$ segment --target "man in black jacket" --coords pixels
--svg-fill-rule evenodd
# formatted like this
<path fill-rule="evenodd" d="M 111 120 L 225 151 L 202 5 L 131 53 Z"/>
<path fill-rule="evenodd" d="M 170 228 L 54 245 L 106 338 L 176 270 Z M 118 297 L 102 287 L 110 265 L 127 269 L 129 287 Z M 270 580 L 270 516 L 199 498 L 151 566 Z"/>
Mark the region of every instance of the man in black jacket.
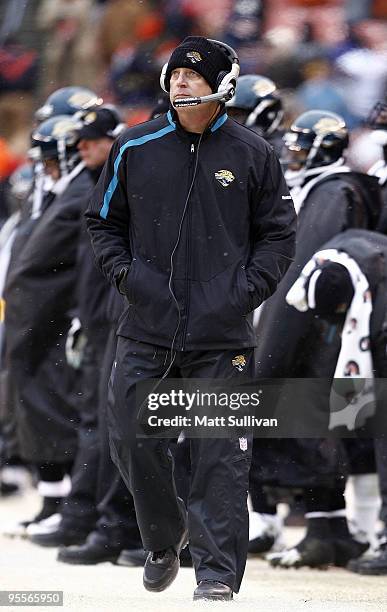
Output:
<path fill-rule="evenodd" d="M 144 548 L 150 551 L 144 569 L 144 587 L 151 591 L 163 591 L 175 578 L 179 565 L 179 553 L 189 540 L 198 584 L 194 599 L 231 599 L 233 592 L 238 592 L 245 567 L 248 538 L 247 495 L 252 436 L 191 440 L 192 479 L 187 513 L 184 504 L 177 498 L 167 440 L 135 437 L 139 430 L 135 400 L 136 383 L 141 380 L 171 376 L 233 379 L 235 384 L 254 373 L 254 336 L 251 311 L 275 291 L 294 254 L 295 212 L 278 162 L 271 148 L 256 134 L 228 118 L 222 103 L 233 93 L 239 69 L 235 52 L 224 44 L 192 36 L 175 49 L 161 76 L 162 87 L 170 93 L 171 108 L 167 114 L 126 131 L 113 147 L 87 213 L 89 229 L 97 260 L 106 277 L 127 297 L 127 306 L 118 329 L 118 344 L 112 379 L 115 403 L 109 414 L 111 452 L 133 496 Z"/>
<path fill-rule="evenodd" d="M 329 376 L 337 378 L 355 376 L 365 381 L 364 389 L 372 385 L 374 395 L 370 396 L 364 391 L 360 392 L 355 401 L 338 411 L 331 413 L 330 428 L 340 432 L 373 436 L 382 502 L 380 517 L 384 524 L 384 529 L 380 535 L 378 555 L 350 560 L 348 569 L 362 574 L 379 575 L 387 573 L 387 482 L 386 459 L 387 452 L 385 407 L 387 366 L 386 348 L 387 338 L 386 320 L 387 314 L 386 271 L 387 238 L 378 232 L 356 229 L 351 229 L 339 234 L 321 247 L 308 264 L 287 297 L 288 302 L 305 315 L 309 310 L 323 319 L 336 324 L 338 328 L 337 335 L 339 340 L 335 357 L 331 362 Z M 356 365 L 356 370 L 347 368 L 348 363 Z M 320 512 L 320 520 L 325 513 Z"/>
<path fill-rule="evenodd" d="M 337 350 L 338 334 L 332 333 L 332 325 L 314 315 L 312 311 L 301 313 L 286 303 L 286 294 L 299 275 L 301 269 L 319 247 L 339 233 L 350 228 L 376 229 L 381 208 L 379 187 L 375 178 L 351 171 L 345 162 L 345 150 L 348 144 L 348 132 L 344 120 L 338 115 L 324 110 L 310 110 L 298 116 L 284 138 L 283 163 L 287 165 L 286 176 L 298 212 L 297 248 L 294 262 L 290 267 L 277 292 L 265 305 L 257 329 L 259 374 L 264 377 L 277 378 L 328 378 Z M 304 565 L 319 566 L 337 562 L 341 565 L 360 552 L 361 548 L 348 537 L 346 559 L 335 553 L 334 537 L 327 548 L 326 532 L 338 534 L 342 551 L 341 518 L 338 513 L 344 513 L 344 450 L 340 441 L 334 439 L 328 443 L 322 438 L 303 438 L 302 433 L 301 405 L 293 401 L 294 423 L 300 434 L 293 439 L 257 440 L 257 460 L 253 459 L 250 477 L 265 487 L 288 487 L 304 490 L 308 524 L 306 537 L 297 547 L 297 555 L 276 556 L 274 561 L 284 565 Z M 321 509 L 321 496 L 323 503 L 329 505 L 330 519 L 315 517 Z M 323 419 L 329 415 L 323 403 L 320 413 Z M 313 414 L 319 414 L 315 400 Z M 324 491 L 316 495 L 316 488 Z M 315 545 L 317 539 L 322 546 Z"/>
<path fill-rule="evenodd" d="M 33 133 L 33 145 L 39 148 L 46 171 L 53 180 L 51 189 L 43 199 L 40 217 L 21 224 L 13 246 L 11 265 L 8 271 L 4 292 L 5 301 L 6 357 L 11 377 L 16 388 L 15 413 L 17 440 L 21 457 L 37 466 L 40 479 L 38 489 L 45 501 L 47 514 L 42 519 L 57 513 L 58 505 L 69 489 L 67 476 L 77 447 L 76 427 L 78 420 L 77 404 L 78 400 L 76 379 L 65 361 L 64 344 L 70 321 L 69 314 L 73 306 L 77 275 L 76 262 L 82 205 L 91 193 L 92 182 L 78 156 L 74 134 L 76 123 L 71 117 L 57 116 L 42 123 Z"/>
<path fill-rule="evenodd" d="M 105 449 L 105 417 L 108 376 L 105 371 L 105 350 L 108 344 L 111 321 L 116 322 L 123 309 L 124 299 L 107 282 L 95 265 L 84 218 L 78 240 L 76 299 L 72 329 L 78 329 L 74 334 L 69 333 L 66 345 L 68 362 L 81 372 L 81 392 L 78 401 L 80 420 L 78 431 L 78 447 L 71 476 L 72 484 L 71 491 L 61 506 L 61 521 L 57 529 L 49 533 L 37 533 L 30 538 L 35 543 L 46 546 L 62 546 L 58 553 L 58 561 L 75 564 L 95 564 L 107 561 L 116 561 L 122 550 L 127 549 L 141 561 L 143 554 L 132 499 Z M 114 106 L 105 105 L 84 113 L 77 126 L 78 151 L 93 181 L 97 182 L 114 140 L 126 128 Z M 110 295 L 113 290 L 119 305 L 114 305 Z"/>

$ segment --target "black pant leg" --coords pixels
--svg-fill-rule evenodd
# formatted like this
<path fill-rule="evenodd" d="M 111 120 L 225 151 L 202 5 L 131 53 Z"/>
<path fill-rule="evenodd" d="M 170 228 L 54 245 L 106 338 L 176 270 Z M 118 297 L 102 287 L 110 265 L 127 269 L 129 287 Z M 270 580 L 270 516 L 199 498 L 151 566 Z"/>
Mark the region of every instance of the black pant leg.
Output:
<path fill-rule="evenodd" d="M 103 348 L 102 337 L 99 342 L 97 338 L 90 339 L 85 348 L 82 366 L 82 394 L 79 399 L 80 423 L 78 429 L 78 447 L 75 461 L 71 476 L 72 484 L 71 492 L 62 506 L 63 525 L 69 524 L 92 530 L 98 518 L 96 503 L 98 474 L 98 467 L 100 455 L 100 450 L 98 428 L 98 390 L 102 369 Z"/>
<path fill-rule="evenodd" d="M 191 485 L 188 503 L 190 542 L 190 550 L 194 564 L 197 582 L 206 579 L 219 581 L 229 585 L 235 593 L 239 591 L 246 564 L 248 544 L 248 514 L 247 503 L 248 485 L 252 448 L 252 431 L 238 432 L 226 438 L 203 438 L 191 439 Z M 246 349 L 242 351 L 210 351 L 186 353 L 182 373 L 185 377 L 214 379 L 219 378 L 235 380 L 236 385 L 247 377 L 253 379 L 255 374 L 254 349 Z M 242 352 L 247 362 L 243 372 L 232 366 L 233 357 Z M 247 438 L 247 449 L 244 443 L 243 437 Z"/>
<path fill-rule="evenodd" d="M 137 519 L 144 548 L 148 550 L 161 550 L 174 545 L 179 541 L 185 527 L 185 520 L 177 495 L 173 474 L 174 464 L 172 455 L 169 449 L 169 439 L 138 438 L 135 434 L 139 433 L 137 420 L 136 385 L 140 380 L 160 378 L 165 371 L 166 350 L 142 343 L 119 337 L 115 363 L 112 370 L 111 383 L 115 401 L 108 408 L 108 423 L 112 458 L 118 467 L 126 485 L 133 495 Z"/>
<path fill-rule="evenodd" d="M 247 508 L 248 476 L 251 457 L 252 437 L 249 433 L 247 451 L 241 451 L 238 438 L 191 439 L 192 473 L 191 487 L 188 504 L 190 542 L 190 550 L 194 564 L 197 582 L 204 580 L 216 580 L 229 585 L 235 593 L 239 590 L 245 567 L 248 545 L 248 512 Z"/>
<path fill-rule="evenodd" d="M 99 502 L 98 509 L 100 517 L 97 523 L 97 529 L 111 545 L 118 546 L 129 549 L 142 547 L 141 537 L 137 523 L 133 498 L 116 467 L 114 466 L 115 472 L 110 486 L 106 493 L 105 497 Z"/>
<path fill-rule="evenodd" d="M 107 410 L 108 402 L 113 401 L 112 397 L 109 401 L 109 384 L 113 363 L 115 358 L 117 343 L 116 329 L 114 325 L 109 332 L 104 352 L 99 385 L 98 416 L 98 433 L 100 452 L 98 467 L 97 490 L 97 502 L 98 504 L 103 500 L 118 472 L 116 466 L 111 460 L 108 429 L 107 422 Z"/>
<path fill-rule="evenodd" d="M 78 373 L 68 366 L 65 359 L 64 338 L 60 336 L 56 345 L 51 347 L 44 360 L 39 363 L 33 372 L 29 371 L 31 364 L 25 364 L 21 361 L 15 360 L 10 362 L 10 375 L 17 391 L 15 395 L 15 418 L 17 441 L 20 457 L 26 461 L 32 463 L 51 462 L 66 462 L 74 460 L 77 450 L 77 430 L 79 422 L 79 416 L 78 405 L 80 385 Z"/>

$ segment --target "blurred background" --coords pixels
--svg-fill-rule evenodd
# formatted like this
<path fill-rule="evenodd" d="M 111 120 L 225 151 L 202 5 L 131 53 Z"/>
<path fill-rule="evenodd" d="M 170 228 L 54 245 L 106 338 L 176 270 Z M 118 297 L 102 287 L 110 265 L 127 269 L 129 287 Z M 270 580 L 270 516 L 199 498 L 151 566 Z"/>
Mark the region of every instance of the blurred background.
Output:
<path fill-rule="evenodd" d="M 146 120 L 160 93 L 159 74 L 172 49 L 187 35 L 194 34 L 222 40 L 232 45 L 240 54 L 241 74 L 256 73 L 271 77 L 281 91 L 285 106 L 285 126 L 290 124 L 293 118 L 305 109 L 321 108 L 342 114 L 352 131 L 350 161 L 355 168 L 368 169 L 377 154 L 368 140 L 364 121 L 374 103 L 386 94 L 387 72 L 387 0 L 61 0 L 0 0 L 0 185 L 23 160 L 28 149 L 34 110 L 57 88 L 68 85 L 84 85 L 96 91 L 108 102 L 117 103 L 129 126 Z"/>

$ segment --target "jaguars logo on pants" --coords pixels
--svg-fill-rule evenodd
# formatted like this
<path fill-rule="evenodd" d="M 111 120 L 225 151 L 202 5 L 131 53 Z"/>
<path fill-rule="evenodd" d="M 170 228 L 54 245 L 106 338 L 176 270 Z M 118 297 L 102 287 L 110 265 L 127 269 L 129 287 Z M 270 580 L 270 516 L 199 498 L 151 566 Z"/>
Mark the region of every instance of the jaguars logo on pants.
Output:
<path fill-rule="evenodd" d="M 232 364 L 237 370 L 242 372 L 244 368 L 246 365 L 246 360 L 244 356 L 242 355 L 237 355 L 236 357 L 232 359 Z"/>

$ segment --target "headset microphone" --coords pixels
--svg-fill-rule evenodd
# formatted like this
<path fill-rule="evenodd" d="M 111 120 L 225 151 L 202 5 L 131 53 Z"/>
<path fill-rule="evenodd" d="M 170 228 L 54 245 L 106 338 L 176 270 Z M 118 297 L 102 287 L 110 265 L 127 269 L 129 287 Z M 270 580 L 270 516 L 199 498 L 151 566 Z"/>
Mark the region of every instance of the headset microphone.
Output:
<path fill-rule="evenodd" d="M 225 102 L 229 100 L 234 96 L 235 92 L 235 87 L 233 84 L 229 84 L 224 92 L 215 93 L 206 96 L 198 97 L 183 97 L 178 99 L 173 102 L 173 107 L 178 108 L 188 106 L 195 106 L 204 103 L 215 101 L 221 101 Z"/>

